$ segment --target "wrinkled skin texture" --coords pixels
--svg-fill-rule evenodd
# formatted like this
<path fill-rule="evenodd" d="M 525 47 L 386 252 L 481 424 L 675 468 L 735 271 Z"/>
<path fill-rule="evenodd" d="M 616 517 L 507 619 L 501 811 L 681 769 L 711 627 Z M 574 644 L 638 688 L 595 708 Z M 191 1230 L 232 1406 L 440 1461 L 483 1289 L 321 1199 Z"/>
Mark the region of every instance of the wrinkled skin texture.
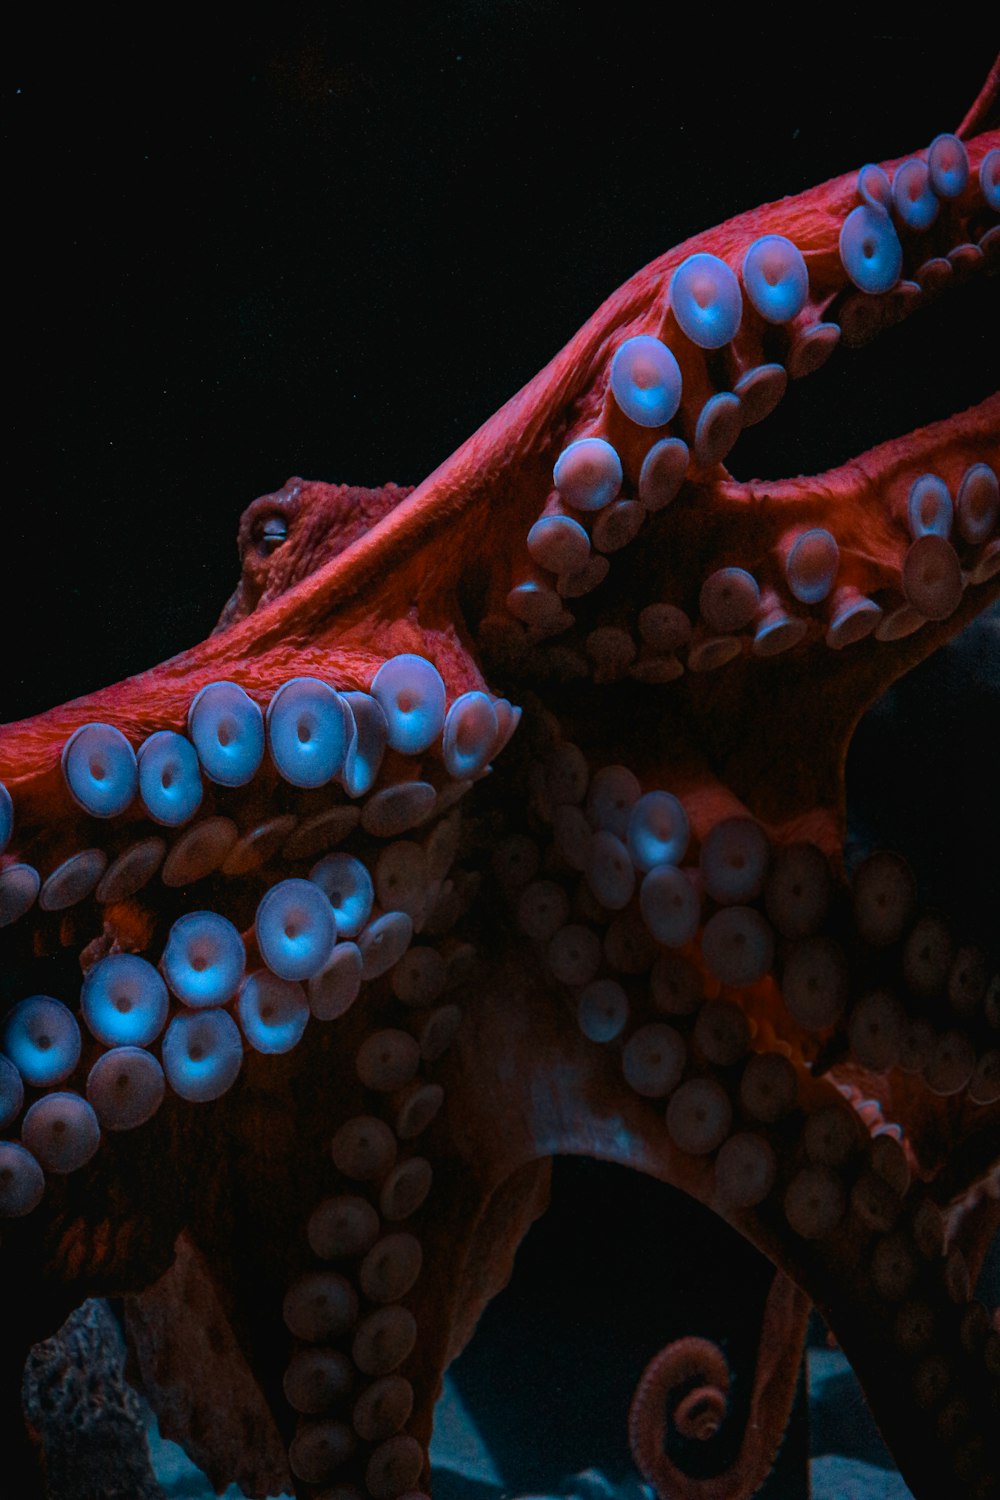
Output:
<path fill-rule="evenodd" d="M 445 1089 L 441 1114 L 402 1154 L 425 1154 L 435 1171 L 431 1195 L 408 1224 L 423 1245 L 423 1272 L 404 1299 L 417 1324 L 416 1345 L 400 1367 L 415 1395 L 405 1430 L 424 1448 L 442 1370 L 470 1336 L 480 1309 L 506 1280 L 519 1239 L 544 1205 L 548 1158 L 564 1151 L 612 1160 L 672 1183 L 717 1209 L 800 1290 L 776 1283 L 762 1343 L 788 1351 L 782 1368 L 763 1383 L 757 1425 L 732 1472 L 691 1495 L 747 1493 L 766 1470 L 787 1415 L 806 1298 L 820 1307 L 858 1371 L 886 1437 L 915 1494 L 984 1495 L 994 1469 L 985 1447 L 996 1386 L 996 1333 L 963 1334 L 964 1274 L 942 1251 L 946 1232 L 973 1276 L 998 1219 L 987 1185 L 998 1156 L 998 1107 L 930 1094 L 919 1075 L 863 1070 L 845 1049 L 842 1022 L 813 1037 L 783 1015 L 780 963 L 758 982 L 723 989 L 773 1040 L 777 1028 L 798 1066 L 798 1104 L 772 1136 L 781 1186 L 755 1209 L 721 1201 L 712 1157 L 683 1152 L 665 1128 L 663 1106 L 627 1086 L 617 1052 L 580 1035 L 570 992 L 548 972 L 544 952 L 517 933 L 509 880 L 497 878 L 492 856 L 502 836 L 527 833 L 571 892 L 578 880 L 552 842 L 553 794 L 543 766 L 561 739 L 580 745 L 590 769 L 625 760 L 646 788 L 668 788 L 682 799 L 698 846 L 721 819 L 749 811 L 779 847 L 805 838 L 826 854 L 842 892 L 843 755 L 859 714 L 892 682 L 997 598 L 996 578 L 969 587 L 949 616 L 900 641 L 827 649 L 821 628 L 787 656 L 763 662 L 750 657 L 674 682 L 610 681 L 598 652 L 581 680 L 572 661 L 511 621 L 504 600 L 529 567 L 522 539 L 547 500 L 552 463 L 568 439 L 599 429 L 617 446 L 633 491 L 649 435 L 627 425 L 606 390 L 609 359 L 624 336 L 663 328 L 663 295 L 673 268 L 697 248 L 726 256 L 768 229 L 787 234 L 808 253 L 812 301 L 801 322 L 838 318 L 851 299 L 836 254 L 836 228 L 855 201 L 853 174 L 680 246 L 629 281 L 546 369 L 415 491 L 354 492 L 297 480 L 251 506 L 240 532 L 244 576 L 213 638 L 161 668 L 2 732 L 0 771 L 16 802 L 15 853 L 46 871 L 95 838 L 62 787 L 57 758 L 68 734 L 90 720 L 113 722 L 135 743 L 158 728 L 183 728 L 189 698 L 204 682 L 232 677 L 263 702 L 290 675 L 316 674 L 344 689 L 365 689 L 386 657 L 413 650 L 435 662 L 452 697 L 485 685 L 525 707 L 525 720 L 489 777 L 460 802 L 452 896 L 426 930 L 454 959 L 447 1001 L 462 1007 L 462 1023 L 447 1054 L 422 1060 L 421 1075 Z M 224 1434 L 180 1398 L 191 1353 L 172 1360 L 162 1329 L 144 1347 L 139 1309 L 132 1320 L 148 1389 L 218 1482 L 233 1476 L 252 1494 L 292 1484 L 283 1456 L 296 1424 L 280 1385 L 292 1342 L 282 1323 L 282 1297 L 293 1276 L 316 1265 L 302 1228 L 320 1197 L 347 1188 L 330 1163 L 329 1138 L 347 1119 L 370 1112 L 397 1123 L 400 1101 L 365 1090 L 354 1070 L 359 1045 L 378 1026 L 421 1028 L 379 978 L 340 1021 L 312 1024 L 302 1045 L 281 1059 L 247 1054 L 239 1084 L 216 1104 L 194 1107 L 172 1097 L 146 1127 L 106 1140 L 82 1172 L 50 1181 L 39 1209 L 2 1229 L 9 1340 L 5 1393 L 11 1443 L 19 1442 L 16 1394 L 24 1352 L 87 1294 L 141 1292 L 169 1271 L 179 1235 L 186 1294 L 159 1283 L 167 1306 L 217 1304 L 219 1372 L 241 1371 Z M 614 556 L 608 582 L 573 607 L 580 622 L 554 640 L 586 663 L 589 631 L 627 621 L 659 598 L 693 608 L 702 579 L 734 558 L 765 573 L 791 523 L 825 524 L 837 534 L 849 582 L 897 597 L 905 543 L 897 503 L 914 474 L 933 469 L 954 489 L 970 462 L 1000 462 L 997 400 L 890 444 L 817 481 L 738 485 L 718 466 L 695 467 L 676 502 L 648 520 L 642 541 Z M 783 1211 L 784 1191 L 803 1167 L 802 1118 L 843 1103 L 834 1085 L 857 1088 L 903 1128 L 911 1187 L 895 1175 L 888 1209 L 851 1210 L 822 1237 L 797 1234 Z M 115 948 L 156 954 L 177 910 L 211 905 L 248 930 L 256 897 L 286 870 L 279 854 L 241 883 L 218 877 L 166 901 L 156 887 L 102 911 L 90 900 L 64 916 L 31 914 L 11 931 L 12 962 L 26 966 L 64 948 L 88 961 Z M 936 1320 L 922 1348 L 903 1347 L 867 1265 L 887 1214 L 916 1261 L 917 1290 Z M 243 828 L 273 809 L 304 817 L 318 808 L 265 770 L 249 788 L 218 802 Z M 852 1003 L 881 968 L 845 924 L 846 896 L 836 896 L 831 928 L 849 951 Z M 658 1018 L 643 972 L 627 980 L 637 1024 Z M 374 1443 L 362 1442 L 333 1477 L 363 1485 Z M 847 1191 L 866 1175 L 867 1131 L 848 1148 Z M 287 524 L 286 540 L 262 552 L 257 526 L 275 511 Z M 736 347 L 737 366 L 760 360 L 760 329 L 749 324 Z M 947 1360 L 947 1383 L 925 1395 L 925 1358 Z M 740 1072 L 699 1062 L 694 1070 L 735 1091 Z M 709 376 L 689 349 L 684 388 L 694 395 Z M 690 953 L 710 997 L 720 993 L 694 941 Z M 147 1163 L 172 1164 L 151 1198 Z M 617 731 L 623 714 L 637 726 L 626 756 Z M 240 1420 L 258 1431 L 263 1452 L 240 1443 Z M 132 812 L 113 831 L 116 849 L 135 833 Z M 418 773 L 447 786 L 431 751 Z M 998 134 L 970 140 L 974 165 Z M 977 1014 L 969 1035 L 982 1048 L 988 1022 Z M 387 760 L 386 784 L 413 770 Z M 677 427 L 689 437 L 694 415 L 683 408 Z"/>

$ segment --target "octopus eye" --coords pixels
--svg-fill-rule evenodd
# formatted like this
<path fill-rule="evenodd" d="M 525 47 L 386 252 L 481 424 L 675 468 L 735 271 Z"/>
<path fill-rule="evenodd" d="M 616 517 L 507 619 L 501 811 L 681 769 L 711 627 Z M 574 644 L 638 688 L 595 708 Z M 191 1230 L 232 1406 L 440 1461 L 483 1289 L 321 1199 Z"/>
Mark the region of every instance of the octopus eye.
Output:
<path fill-rule="evenodd" d="M 288 522 L 284 516 L 272 514 L 261 519 L 254 528 L 254 544 L 262 556 L 269 556 L 286 541 L 288 534 Z"/>

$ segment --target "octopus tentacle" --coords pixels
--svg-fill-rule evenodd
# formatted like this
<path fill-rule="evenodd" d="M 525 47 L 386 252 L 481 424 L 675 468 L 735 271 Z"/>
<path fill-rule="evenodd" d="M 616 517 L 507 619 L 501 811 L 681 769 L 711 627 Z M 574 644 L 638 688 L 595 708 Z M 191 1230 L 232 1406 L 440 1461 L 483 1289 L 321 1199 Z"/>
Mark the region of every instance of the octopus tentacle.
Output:
<path fill-rule="evenodd" d="M 737 1457 L 722 1472 L 701 1478 L 688 1474 L 670 1454 L 670 1432 L 709 1447 L 727 1419 L 730 1376 L 727 1358 L 715 1343 L 699 1338 L 684 1338 L 666 1347 L 648 1365 L 635 1392 L 630 1411 L 630 1440 L 636 1464 L 660 1495 L 701 1500 L 741 1500 L 756 1493 L 770 1471 L 787 1426 L 806 1335 L 810 1306 L 807 1299 L 779 1273 L 774 1279 L 763 1314 L 761 1336 L 747 1417 Z"/>
<path fill-rule="evenodd" d="M 2 1022 L 0 1190 L 7 1297 L 32 1295 L 38 1332 L 75 1296 L 148 1287 L 185 1230 L 229 1301 L 224 1320 L 279 1434 L 299 1494 L 348 1485 L 389 1500 L 427 1484 L 429 1431 L 440 1380 L 538 1208 L 551 1156 L 571 1152 L 622 1163 L 686 1190 L 737 1229 L 781 1269 L 766 1318 L 790 1334 L 778 1357 L 760 1351 L 748 1426 L 734 1471 L 686 1479 L 663 1448 L 649 1402 L 681 1373 L 680 1426 L 696 1438 L 722 1419 L 725 1374 L 712 1351 L 674 1348 L 639 1388 L 635 1440 L 654 1479 L 692 1494 L 737 1494 L 767 1469 L 788 1415 L 808 1297 L 854 1361 L 884 1432 L 916 1493 L 989 1494 L 998 1337 L 968 1293 L 981 1239 L 957 1221 L 996 1182 L 1000 1005 L 985 954 L 920 899 L 905 861 L 879 850 L 857 866 L 843 855 L 845 750 L 862 709 L 1000 595 L 1000 397 L 811 478 L 736 483 L 723 464 L 743 428 L 769 418 L 789 385 L 996 260 L 998 134 L 990 130 L 965 141 L 945 134 L 908 161 L 869 167 L 690 239 L 630 279 L 537 377 L 419 487 L 364 496 L 352 520 L 343 493 L 295 481 L 254 509 L 244 537 L 244 582 L 209 641 L 147 673 L 0 731 L 0 913 L 15 997 Z M 146 1167 L 155 1158 L 177 1169 L 152 1203 Z"/>

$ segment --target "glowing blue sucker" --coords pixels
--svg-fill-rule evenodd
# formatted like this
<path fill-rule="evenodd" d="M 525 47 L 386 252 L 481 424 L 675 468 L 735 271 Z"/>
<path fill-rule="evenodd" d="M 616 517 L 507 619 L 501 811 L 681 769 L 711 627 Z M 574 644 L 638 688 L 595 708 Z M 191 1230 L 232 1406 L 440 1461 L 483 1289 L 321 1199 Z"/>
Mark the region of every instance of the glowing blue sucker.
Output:
<path fill-rule="evenodd" d="M 303 1034 L 311 1012 L 300 983 L 283 979 L 265 969 L 260 969 L 247 976 L 241 988 L 237 1007 L 239 1019 L 246 1040 L 256 1051 L 266 1054 L 282 1054 L 294 1048 Z"/>
<path fill-rule="evenodd" d="M 979 185 L 987 204 L 995 212 L 1000 212 L 1000 147 L 995 147 L 986 153 L 979 166 Z"/>
<path fill-rule="evenodd" d="M 234 1083 L 241 1069 L 243 1050 L 239 1029 L 227 1011 L 209 1008 L 196 1014 L 181 1014 L 175 1017 L 168 1028 L 162 1047 L 163 1066 L 167 1081 L 179 1096 L 191 1102 L 206 1102 L 222 1097 Z"/>
<path fill-rule="evenodd" d="M 907 510 L 908 523 L 911 535 L 915 538 L 931 533 L 947 538 L 951 533 L 953 521 L 953 505 L 948 487 L 938 475 L 927 473 L 915 480 L 909 491 Z"/>
<path fill-rule="evenodd" d="M 109 1046 L 128 1045 L 143 1047 L 152 1042 L 160 1033 L 167 1019 L 169 1000 L 164 980 L 154 967 L 137 954 L 116 953 L 99 960 L 88 972 L 81 991 L 81 1009 L 88 1028 L 97 1039 Z"/>
<path fill-rule="evenodd" d="M 368 920 L 374 901 L 373 883 L 368 869 L 360 860 L 344 852 L 334 852 L 318 862 L 309 873 L 309 880 L 315 883 L 326 897 L 333 911 L 338 937 L 354 938 L 360 932 Z"/>
<path fill-rule="evenodd" d="M 574 509 L 586 512 L 600 510 L 618 497 L 623 481 L 623 472 L 620 458 L 614 447 L 603 439 L 596 437 L 587 437 L 572 442 L 560 453 L 553 470 L 553 481 L 563 500 Z"/>
<path fill-rule="evenodd" d="M 638 870 L 646 872 L 663 863 L 677 864 L 685 854 L 689 839 L 689 826 L 687 816 L 680 801 L 669 792 L 657 790 L 644 794 L 635 804 L 630 814 L 627 833 L 627 843 L 630 855 Z"/>
<path fill-rule="evenodd" d="M 416 654 L 404 653 L 389 659 L 376 673 L 371 685 L 371 693 L 379 703 L 386 717 L 389 747 L 407 754 L 417 754 L 429 748 L 440 735 L 445 720 L 446 692 L 442 678 L 431 662 Z"/>
<path fill-rule="evenodd" d="M 204 686 L 193 698 L 188 715 L 188 733 L 195 746 L 205 775 L 213 782 L 228 787 L 243 786 L 251 780 L 260 766 L 264 751 L 264 721 L 259 705 L 237 684 L 230 681 L 218 681 Z"/>
<path fill-rule="evenodd" d="M 759 314 L 771 323 L 787 322 L 801 311 L 808 295 L 808 273 L 804 258 L 796 246 L 784 236 L 769 234 L 754 241 L 747 250 L 742 267 L 743 284 L 748 297 Z"/>
<path fill-rule="evenodd" d="M 388 727 L 385 714 L 377 700 L 368 694 L 360 692 L 347 692 L 341 696 L 350 714 L 348 743 L 341 779 L 349 797 L 358 798 L 369 790 L 377 778 L 388 741 Z"/>
<path fill-rule="evenodd" d="M 840 256 L 844 269 L 852 282 L 862 291 L 871 294 L 883 293 L 891 289 L 899 279 L 902 266 L 902 248 L 888 213 L 863 204 L 850 212 L 842 225 L 839 241 Z"/>
<path fill-rule="evenodd" d="M 738 330 L 742 319 L 742 297 L 737 277 L 725 261 L 705 252 L 698 252 L 685 260 L 674 272 L 670 286 L 670 303 L 680 327 L 691 341 L 702 348 L 717 349 L 730 342 Z"/>
<path fill-rule="evenodd" d="M 202 802 L 203 791 L 197 752 L 188 738 L 172 731 L 164 730 L 153 734 L 141 745 L 138 754 L 139 791 L 147 811 L 156 822 L 173 827 L 180 826 L 191 819 Z"/>
<path fill-rule="evenodd" d="M 868 163 L 859 171 L 857 182 L 857 193 L 868 206 L 888 212 L 892 203 L 892 189 L 888 175 L 880 165 Z"/>
<path fill-rule="evenodd" d="M 937 217 L 940 207 L 939 199 L 931 184 L 927 163 L 918 159 L 907 159 L 895 171 L 892 188 L 893 202 L 897 215 L 911 229 L 921 231 L 929 228 Z"/>
<path fill-rule="evenodd" d="M 0 782 L 0 854 L 6 849 L 13 830 L 14 816 L 12 799 L 6 786 Z"/>
<path fill-rule="evenodd" d="M 78 1064 L 81 1048 L 80 1029 L 72 1012 L 61 1001 L 42 995 L 36 995 L 20 1001 L 6 1017 L 0 1042 L 3 1051 L 18 1070 L 24 1083 L 32 1087 L 46 1088 L 67 1078 Z"/>
<path fill-rule="evenodd" d="M 490 760 L 497 737 L 497 721 L 492 702 L 488 695 L 480 691 L 471 691 L 457 698 L 448 710 L 444 729 L 442 751 L 445 766 L 451 776 L 460 779 L 478 776 Z"/>
<path fill-rule="evenodd" d="M 619 347 L 612 361 L 610 376 L 611 390 L 620 409 L 630 420 L 643 427 L 658 427 L 670 421 L 678 409 L 682 391 L 682 375 L 676 359 L 667 345 L 651 335 L 638 335 L 627 340 Z"/>
<path fill-rule="evenodd" d="M 928 167 L 932 188 L 939 197 L 950 200 L 959 197 L 964 191 L 969 178 L 969 163 L 967 151 L 962 141 L 951 133 L 942 133 L 935 138 L 928 150 Z"/>
<path fill-rule="evenodd" d="M 282 979 L 297 981 L 314 977 L 322 971 L 330 957 L 337 937 L 337 928 L 333 908 L 318 885 L 311 880 L 292 878 L 280 882 L 269 890 L 259 903 L 255 923 L 258 946 L 268 968 Z"/>
<path fill-rule="evenodd" d="M 266 718 L 268 743 L 272 759 L 284 780 L 297 787 L 314 788 L 326 785 L 342 768 L 348 743 L 349 721 L 345 707 L 337 691 L 322 680 L 312 677 L 298 677 L 285 682 L 271 698 Z"/>
<path fill-rule="evenodd" d="M 111 819 L 126 810 L 134 798 L 138 783 L 136 756 L 129 742 L 120 730 L 105 723 L 91 723 L 80 728 L 71 735 L 64 746 L 61 760 L 63 772 L 68 788 L 75 801 L 87 812 L 96 817 Z"/>
<path fill-rule="evenodd" d="M 245 952 L 242 939 L 234 925 L 221 915 L 210 911 L 196 911 L 183 916 L 174 923 L 169 933 L 162 960 L 162 969 L 171 990 L 185 1004 L 195 1008 L 216 1006 L 230 999 L 235 993 L 243 976 L 245 965 Z"/>

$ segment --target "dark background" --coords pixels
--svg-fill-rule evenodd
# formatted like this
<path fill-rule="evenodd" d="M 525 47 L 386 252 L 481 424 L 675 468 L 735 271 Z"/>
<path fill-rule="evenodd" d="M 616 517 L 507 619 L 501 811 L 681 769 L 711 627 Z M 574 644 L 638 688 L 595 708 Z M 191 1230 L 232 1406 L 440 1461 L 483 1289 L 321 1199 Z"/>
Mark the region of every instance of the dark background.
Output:
<path fill-rule="evenodd" d="M 996 47 L 956 21 L 924 30 L 901 14 L 898 31 L 872 35 L 842 17 L 820 48 L 803 45 L 806 27 L 762 10 L 757 38 L 738 38 L 710 7 L 662 7 L 654 24 L 644 8 L 616 5 L 590 21 L 569 3 L 312 6 L 287 16 L 248 7 L 228 35 L 206 34 L 203 17 L 163 7 L 116 21 L 35 11 L 9 49 L 6 321 L 13 466 L 0 507 L 0 571 L 5 653 L 0 719 L 32 713 L 143 668 L 203 638 L 236 580 L 235 530 L 242 507 L 292 474 L 365 484 L 418 482 L 547 361 L 620 281 L 661 251 L 739 211 L 860 165 L 916 149 L 958 123 L 985 78 Z M 992 625 L 929 663 L 863 726 L 851 764 L 853 835 L 916 851 L 927 890 L 981 925 L 997 907 L 997 781 L 990 735 L 999 719 L 996 616 Z M 777 449 L 762 436 L 742 439 L 731 460 L 737 475 L 811 472 L 979 398 L 996 385 L 997 286 L 911 324 L 790 393 Z M 573 1274 L 605 1298 L 599 1259 Z M 610 1193 L 605 1213 L 627 1215 L 627 1205 Z"/>

